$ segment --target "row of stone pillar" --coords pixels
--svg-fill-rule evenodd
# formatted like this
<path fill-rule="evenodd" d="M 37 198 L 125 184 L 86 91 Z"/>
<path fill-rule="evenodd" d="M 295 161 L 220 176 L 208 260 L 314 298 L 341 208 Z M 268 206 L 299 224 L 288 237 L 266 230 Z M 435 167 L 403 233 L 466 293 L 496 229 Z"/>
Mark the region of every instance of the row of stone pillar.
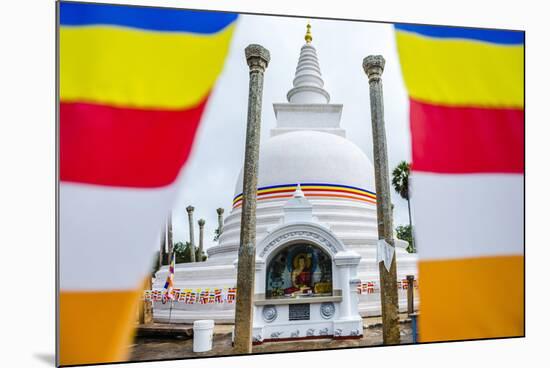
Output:
<path fill-rule="evenodd" d="M 163 261 L 166 255 L 166 249 L 168 256 L 168 261 L 172 258 L 174 250 L 172 231 L 172 217 L 170 213 L 167 221 L 166 226 L 162 234 L 159 261 L 159 268 L 163 265 Z M 189 230 L 189 242 L 191 247 L 190 258 L 191 262 L 198 262 L 202 261 L 202 258 L 198 260 L 196 258 L 193 219 L 194 207 L 189 205 L 186 209 L 188 214 Z M 199 219 L 197 222 L 199 226 L 199 250 L 198 254 L 202 257 L 204 250 L 204 227 L 206 223 L 204 219 Z M 217 238 L 223 233 L 223 218 L 224 208 L 217 208 L 218 220 Z"/>

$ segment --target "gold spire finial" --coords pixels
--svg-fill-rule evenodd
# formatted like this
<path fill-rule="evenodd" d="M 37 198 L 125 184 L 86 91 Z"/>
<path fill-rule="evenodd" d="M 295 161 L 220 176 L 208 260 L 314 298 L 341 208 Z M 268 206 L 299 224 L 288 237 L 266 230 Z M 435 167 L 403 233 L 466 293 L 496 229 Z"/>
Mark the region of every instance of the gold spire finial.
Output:
<path fill-rule="evenodd" d="M 311 43 L 312 39 L 311 30 L 311 26 L 309 22 L 308 22 L 306 27 L 307 29 L 306 34 L 304 38 L 305 38 L 306 43 Z"/>

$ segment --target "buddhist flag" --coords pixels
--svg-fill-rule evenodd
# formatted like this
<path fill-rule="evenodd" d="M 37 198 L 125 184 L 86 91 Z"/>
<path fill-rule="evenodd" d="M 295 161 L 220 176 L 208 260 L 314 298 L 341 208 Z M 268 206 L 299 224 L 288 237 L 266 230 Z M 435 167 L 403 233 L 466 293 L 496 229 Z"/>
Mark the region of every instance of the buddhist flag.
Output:
<path fill-rule="evenodd" d="M 60 289 L 59 318 L 60 348 L 58 358 L 62 365 L 111 362 L 125 360 L 142 283 L 150 272 L 162 225 L 174 201 L 178 187 L 178 176 L 188 157 L 199 122 L 209 95 L 223 67 L 237 18 L 237 14 L 181 10 L 176 9 L 61 2 L 59 6 L 59 150 L 59 271 Z"/>
<path fill-rule="evenodd" d="M 167 278 L 164 287 L 167 299 L 174 299 L 174 295 L 172 294 L 174 287 L 175 262 L 176 258 L 176 254 L 174 252 L 169 266 L 169 270 Z"/>
<path fill-rule="evenodd" d="M 524 32 L 431 26 L 396 25 L 397 46 L 403 75 L 410 99 L 410 122 L 412 146 L 411 198 L 415 223 L 415 234 L 419 257 L 419 290 L 421 299 L 419 329 L 420 341 L 456 340 L 524 335 L 524 49 Z"/>

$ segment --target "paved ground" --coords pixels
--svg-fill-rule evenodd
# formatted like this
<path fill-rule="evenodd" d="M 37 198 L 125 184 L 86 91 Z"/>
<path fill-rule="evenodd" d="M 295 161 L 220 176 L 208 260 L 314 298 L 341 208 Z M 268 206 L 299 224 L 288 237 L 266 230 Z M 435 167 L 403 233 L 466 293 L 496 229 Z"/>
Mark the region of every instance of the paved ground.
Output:
<path fill-rule="evenodd" d="M 167 359 L 176 359 L 206 356 L 222 356 L 233 355 L 231 344 L 231 325 L 217 325 L 215 330 L 212 350 L 204 353 L 192 353 L 193 340 L 190 336 L 189 326 L 178 326 L 180 333 L 174 333 L 174 325 L 164 325 L 156 324 L 150 326 L 149 331 L 142 331 L 131 347 L 131 361 Z M 266 343 L 253 347 L 253 353 L 299 351 L 340 348 L 347 347 L 361 347 L 382 345 L 382 331 L 380 318 L 364 318 L 363 338 L 353 340 L 340 340 L 324 339 Z M 401 315 L 401 343 L 412 343 L 411 326 L 405 315 Z M 172 331 L 159 336 L 158 332 L 152 332 L 157 336 L 152 336 L 151 330 L 164 331 L 168 330 Z"/>

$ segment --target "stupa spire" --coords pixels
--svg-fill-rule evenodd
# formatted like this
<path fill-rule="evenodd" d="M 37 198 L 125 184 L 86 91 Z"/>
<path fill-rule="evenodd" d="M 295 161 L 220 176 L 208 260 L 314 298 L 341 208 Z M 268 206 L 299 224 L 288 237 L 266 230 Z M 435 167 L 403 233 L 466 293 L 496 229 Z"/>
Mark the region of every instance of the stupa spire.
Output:
<path fill-rule="evenodd" d="M 310 44 L 312 40 L 311 27 L 311 25 L 308 21 L 306 28 L 306 34 L 304 38 L 307 44 Z"/>
<path fill-rule="evenodd" d="M 311 30 L 311 25 L 308 23 L 306 27 L 305 44 L 301 47 L 300 55 L 293 82 L 293 88 L 287 94 L 287 99 L 289 103 L 304 104 L 327 104 L 330 100 L 330 94 L 323 88 L 324 82 L 322 78 L 319 64 L 315 47 L 311 43 L 312 39 Z"/>

